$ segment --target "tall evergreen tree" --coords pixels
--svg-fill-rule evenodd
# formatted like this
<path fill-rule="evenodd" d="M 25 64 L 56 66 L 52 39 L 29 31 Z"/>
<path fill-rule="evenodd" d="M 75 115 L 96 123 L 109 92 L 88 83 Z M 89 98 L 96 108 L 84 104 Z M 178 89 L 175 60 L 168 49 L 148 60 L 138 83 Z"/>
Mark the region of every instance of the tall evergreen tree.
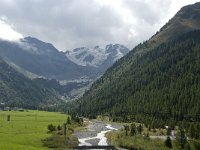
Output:
<path fill-rule="evenodd" d="M 165 142 L 165 146 L 171 149 L 172 148 L 172 144 L 171 140 L 169 136 L 167 136 L 167 138 Z"/>
<path fill-rule="evenodd" d="M 171 136 L 171 131 L 172 133 L 171 127 L 168 127 L 167 130 L 167 136 Z"/>
<path fill-rule="evenodd" d="M 184 129 L 180 129 L 180 130 L 177 135 L 176 138 L 177 140 L 180 145 L 181 149 L 184 149 L 185 145 L 187 142 L 187 138 L 185 132 L 185 130 Z"/>
<path fill-rule="evenodd" d="M 137 128 L 138 133 L 141 134 L 143 130 L 143 126 L 140 124 Z"/>
<path fill-rule="evenodd" d="M 136 126 L 133 122 L 131 125 L 130 134 L 132 136 L 134 136 L 136 133 Z"/>

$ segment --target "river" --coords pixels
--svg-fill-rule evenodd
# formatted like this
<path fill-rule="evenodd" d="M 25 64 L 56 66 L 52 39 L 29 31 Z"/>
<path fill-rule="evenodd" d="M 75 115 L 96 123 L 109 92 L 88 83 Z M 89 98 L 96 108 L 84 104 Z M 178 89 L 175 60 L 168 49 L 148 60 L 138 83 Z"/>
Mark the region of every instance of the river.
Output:
<path fill-rule="evenodd" d="M 85 146 L 100 145 L 104 145 L 104 146 L 108 145 L 107 140 L 107 138 L 105 136 L 106 133 L 113 131 L 115 131 L 121 128 L 121 126 L 108 124 L 104 123 L 105 122 L 98 121 L 94 120 L 96 121 L 90 121 L 90 122 L 85 131 L 81 131 L 74 134 L 78 137 L 79 142 L 79 146 Z"/>

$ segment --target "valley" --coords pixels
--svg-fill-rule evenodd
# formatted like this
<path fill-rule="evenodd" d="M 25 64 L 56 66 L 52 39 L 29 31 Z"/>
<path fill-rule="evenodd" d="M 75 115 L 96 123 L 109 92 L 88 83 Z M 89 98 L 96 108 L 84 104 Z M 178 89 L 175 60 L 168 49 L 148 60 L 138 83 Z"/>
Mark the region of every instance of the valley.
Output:
<path fill-rule="evenodd" d="M 161 3 L 157 1 L 153 5 L 148 1 L 118 1 L 114 2 L 91 0 L 91 3 L 81 2 L 84 7 L 84 12 L 81 5 L 75 5 L 78 0 L 72 1 L 63 1 L 56 4 L 52 1 L 42 6 L 49 8 L 54 7 L 46 14 L 45 19 L 38 20 L 41 16 L 35 16 L 31 22 L 28 26 L 23 25 L 23 28 L 36 28 L 27 34 L 28 30 L 24 30 L 20 27 L 23 23 L 10 24 L 7 16 L 0 16 L 0 150 L 61 150 L 80 149 L 86 146 L 109 146 L 121 150 L 200 150 L 200 2 L 192 3 L 186 2 L 191 5 L 183 6 L 168 22 L 162 17 L 172 13 L 171 6 L 176 2 L 166 2 Z M 11 1 L 5 5 L 2 1 L 6 9 L 12 3 L 13 8 L 19 4 Z M 37 9 L 42 1 L 31 4 Z M 43 8 L 38 9 L 38 13 L 32 13 L 32 15 L 42 14 Z M 19 31 L 23 31 L 23 34 L 16 32 L 14 26 L 18 27 Z M 24 13 L 19 17 L 23 20 L 27 17 L 21 17 L 29 13 Z M 155 7 L 158 2 L 161 6 L 161 10 Z M 123 45 L 132 46 L 132 50 Z M 86 9 L 90 4 L 93 9 Z M 38 27 L 42 23 L 43 30 Z M 46 22 L 50 18 L 55 19 L 48 22 Z M 140 7 L 146 11 L 142 13 Z M 62 25 L 57 28 L 58 22 Z M 15 16 L 20 12 L 11 14 Z M 154 31 L 159 26 L 160 30 Z M 81 6 L 74 12 L 77 6 Z M 34 26 L 35 21 L 39 24 Z M 165 24 L 160 25 L 164 20 Z M 61 17 L 63 21 L 58 21 Z"/>
<path fill-rule="evenodd" d="M 90 48 L 80 48 L 75 49 L 71 52 L 62 52 L 55 48 L 52 44 L 44 42 L 32 37 L 26 37 L 17 42 L 12 42 L 0 40 L 0 56 L 2 60 L 18 72 L 35 82 L 43 86 L 47 86 L 54 90 L 54 94 L 61 99 L 65 101 L 68 101 L 80 98 L 86 90 L 88 90 L 93 82 L 103 74 L 107 68 L 108 68 L 116 61 L 123 56 L 129 52 L 129 49 L 121 45 L 117 44 L 113 45 L 112 44 L 100 49 L 97 45 L 95 50 L 95 48 L 88 49 Z M 85 59 L 88 57 L 92 57 L 92 61 Z M 94 55 L 101 55 L 101 57 L 97 56 Z M 96 61 L 98 64 L 94 65 Z M 80 52 L 76 51 L 79 49 Z M 92 53 L 90 52 L 95 51 Z"/>

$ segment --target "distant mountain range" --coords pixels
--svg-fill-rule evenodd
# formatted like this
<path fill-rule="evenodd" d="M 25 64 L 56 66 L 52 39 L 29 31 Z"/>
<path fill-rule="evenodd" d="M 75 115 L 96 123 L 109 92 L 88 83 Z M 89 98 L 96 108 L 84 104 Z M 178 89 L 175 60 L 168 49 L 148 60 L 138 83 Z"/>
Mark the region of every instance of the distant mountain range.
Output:
<path fill-rule="evenodd" d="M 43 42 L 35 38 L 31 37 L 27 37 L 19 41 L 21 42 L 17 42 L 0 41 L 0 56 L 8 63 L 23 73 L 27 75 L 33 75 L 33 77 L 42 77 L 55 79 L 60 80 L 75 80 L 83 78 L 95 79 L 100 75 L 118 59 L 128 53 L 129 49 L 119 44 L 113 45 L 109 45 L 104 49 L 97 47 L 93 49 L 85 48 L 79 48 L 75 49 L 71 52 L 66 52 L 66 53 L 58 51 L 52 44 Z"/>
<path fill-rule="evenodd" d="M 167 120 L 171 119 L 178 121 L 184 120 L 193 121 L 200 121 L 199 115 L 200 111 L 199 107 L 200 103 L 199 99 L 200 97 L 200 36 L 200 3 L 196 3 L 196 4 L 183 7 L 163 28 L 147 41 L 140 44 L 125 56 L 118 61 L 106 71 L 106 73 L 93 84 L 90 90 L 86 92 L 82 98 L 78 100 L 75 106 L 80 113 L 85 116 L 95 116 L 101 114 L 109 115 L 113 120 L 124 121 L 146 122 L 149 126 L 149 121 L 152 122 L 154 127 L 159 125 L 152 121 L 156 119 Z M 160 126 L 164 126 L 165 122 L 159 121 Z"/>
<path fill-rule="evenodd" d="M 27 37 L 17 42 L 12 42 L 0 40 L 0 56 L 2 60 L 8 64 L 18 72 L 22 74 L 27 77 L 33 81 L 38 83 L 44 87 L 50 88 L 55 91 L 58 97 L 64 100 L 68 100 L 75 99 L 81 96 L 88 88 L 94 80 L 103 74 L 107 68 L 111 66 L 115 61 L 125 55 L 129 50 L 125 47 L 119 44 L 113 45 L 108 45 L 105 49 L 101 49 L 97 47 L 93 49 L 85 48 L 78 48 L 70 52 L 61 52 L 55 48 L 52 44 L 44 42 L 32 37 Z M 2 72 L 7 72 L 7 70 L 2 70 Z M 2 82 L 4 82 L 2 78 Z"/>
<path fill-rule="evenodd" d="M 64 53 L 60 52 L 51 44 L 43 42 L 35 38 L 30 37 L 26 37 L 19 42 L 17 43 L 4 41 L 0 41 L 0 55 L 7 63 L 11 63 L 21 69 L 36 75 L 41 76 L 48 78 L 53 78 L 57 79 L 66 80 L 76 79 L 82 77 L 86 72 L 85 68 L 81 67 L 67 59 Z M 90 76 L 89 72 L 86 76 Z"/>
<path fill-rule="evenodd" d="M 94 48 L 89 48 L 83 47 L 74 49 L 73 51 L 69 51 L 65 52 L 66 55 L 68 59 L 77 64 L 83 66 L 90 66 L 98 68 L 100 67 L 104 68 L 103 67 L 107 68 L 107 67 L 112 65 L 115 61 L 119 59 L 125 55 L 129 52 L 129 49 L 122 45 L 116 44 L 110 44 L 104 47 L 95 46 Z"/>

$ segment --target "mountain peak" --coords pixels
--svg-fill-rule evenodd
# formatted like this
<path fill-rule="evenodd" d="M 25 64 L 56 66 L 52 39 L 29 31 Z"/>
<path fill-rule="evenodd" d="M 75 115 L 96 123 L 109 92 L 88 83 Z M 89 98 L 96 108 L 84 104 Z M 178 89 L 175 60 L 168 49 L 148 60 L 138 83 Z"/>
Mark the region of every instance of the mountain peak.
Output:
<path fill-rule="evenodd" d="M 158 32 L 152 37 L 150 41 L 155 41 L 160 43 L 166 41 L 166 40 L 170 40 L 187 32 L 200 29 L 200 25 L 199 27 L 200 21 L 200 2 L 196 3 L 195 4 L 186 6 L 180 9 L 172 19 L 161 28 L 159 32 Z"/>
<path fill-rule="evenodd" d="M 181 10 L 174 16 L 177 17 L 178 17 L 182 19 L 193 19 L 195 20 L 200 18 L 200 2 L 198 2 L 192 5 L 189 5 L 181 8 Z"/>
<path fill-rule="evenodd" d="M 38 45 L 47 45 L 45 46 L 49 45 L 48 46 L 53 48 L 56 49 L 51 43 L 45 42 L 42 41 L 34 37 L 28 36 L 28 37 L 23 38 L 25 39 L 21 39 L 21 41 L 33 44 Z"/>
<path fill-rule="evenodd" d="M 20 44 L 21 48 L 24 50 L 33 54 L 40 55 L 46 55 L 52 53 L 52 54 L 55 53 L 59 53 L 59 51 L 50 43 L 44 42 L 34 37 L 33 37 L 30 36 L 26 37 L 20 40 L 21 41 Z"/>
<path fill-rule="evenodd" d="M 109 44 L 104 47 L 96 46 L 94 48 L 90 48 L 84 47 L 77 48 L 69 52 L 70 51 L 65 52 L 66 56 L 69 59 L 75 63 L 82 66 L 91 66 L 96 67 L 100 66 L 105 63 L 109 58 L 109 63 L 113 63 L 118 59 L 122 57 L 129 52 L 129 49 L 122 45 L 118 44 Z"/>

